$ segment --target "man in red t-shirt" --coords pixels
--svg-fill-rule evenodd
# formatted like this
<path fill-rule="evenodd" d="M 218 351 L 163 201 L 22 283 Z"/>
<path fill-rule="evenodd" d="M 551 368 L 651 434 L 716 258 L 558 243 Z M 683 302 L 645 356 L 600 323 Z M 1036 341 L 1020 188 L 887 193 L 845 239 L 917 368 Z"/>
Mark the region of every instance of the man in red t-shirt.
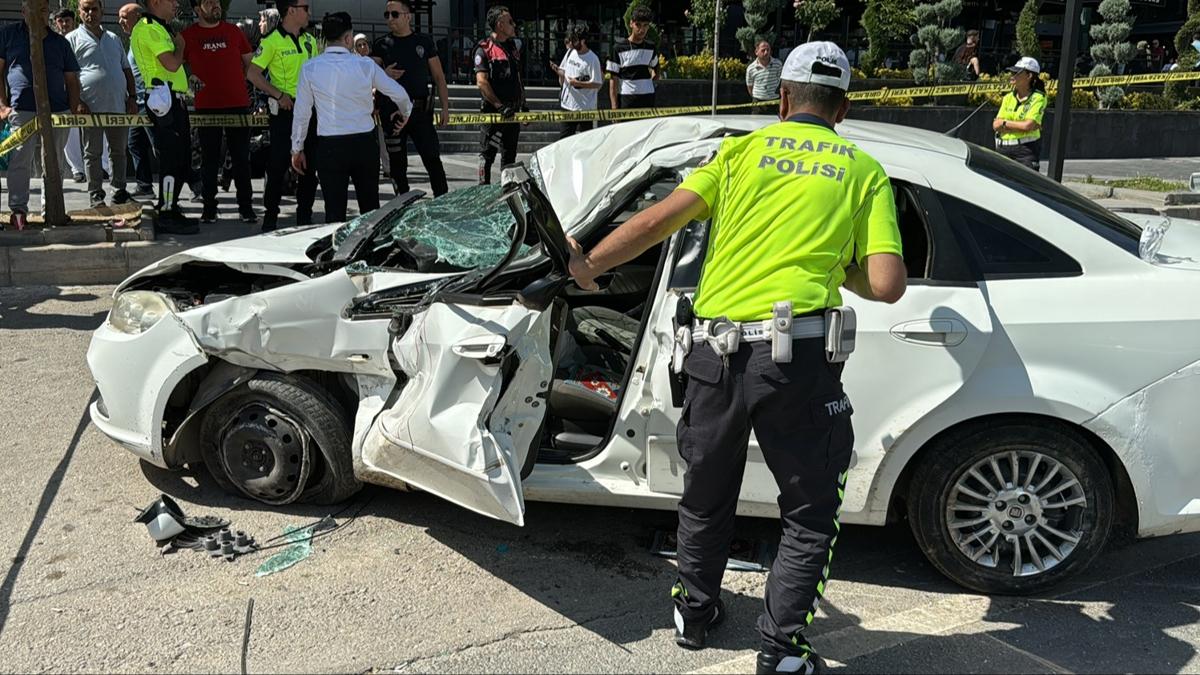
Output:
<path fill-rule="evenodd" d="M 250 101 L 245 82 L 245 70 L 254 54 L 241 29 L 223 20 L 222 0 L 191 0 L 198 20 L 182 32 L 185 45 L 184 58 L 191 70 L 193 86 L 196 92 L 195 107 L 198 114 L 249 114 Z M 200 126 L 198 130 L 202 161 L 202 197 L 204 202 L 201 223 L 212 223 L 217 221 L 217 181 L 219 169 L 224 160 L 222 134 L 230 155 L 241 222 L 254 224 L 258 221 L 252 207 L 249 147 L 251 130 L 245 126 L 218 127 Z"/>

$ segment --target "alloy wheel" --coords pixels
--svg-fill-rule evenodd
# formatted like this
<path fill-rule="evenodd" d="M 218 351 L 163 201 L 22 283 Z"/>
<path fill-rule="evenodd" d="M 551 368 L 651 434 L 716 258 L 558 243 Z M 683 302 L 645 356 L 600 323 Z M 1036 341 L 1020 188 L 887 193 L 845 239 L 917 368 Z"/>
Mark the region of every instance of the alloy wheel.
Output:
<path fill-rule="evenodd" d="M 1015 578 L 1041 575 L 1069 558 L 1086 534 L 1084 516 L 1089 504 L 1080 479 L 1064 464 L 1042 453 L 1028 450 L 1007 450 L 984 457 L 958 476 L 946 500 L 945 521 L 952 540 L 960 552 L 975 564 L 996 570 L 1009 570 Z"/>

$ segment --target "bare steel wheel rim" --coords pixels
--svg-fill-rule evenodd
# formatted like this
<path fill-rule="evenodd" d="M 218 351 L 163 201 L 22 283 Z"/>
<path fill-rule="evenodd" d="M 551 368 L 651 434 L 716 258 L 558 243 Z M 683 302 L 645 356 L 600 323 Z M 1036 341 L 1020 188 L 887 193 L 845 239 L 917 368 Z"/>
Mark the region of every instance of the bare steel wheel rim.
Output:
<path fill-rule="evenodd" d="M 945 520 L 951 539 L 962 554 L 975 564 L 997 571 L 1006 571 L 1017 577 L 1029 577 L 1042 574 L 1067 560 L 1087 534 L 1085 517 L 1089 504 L 1080 480 L 1067 466 L 1047 455 L 1033 450 L 1005 450 L 985 457 L 960 474 L 949 493 L 945 510 Z"/>
<path fill-rule="evenodd" d="M 272 504 L 285 504 L 295 500 L 303 490 L 311 470 L 311 447 L 307 432 L 299 422 L 280 410 L 263 402 L 250 402 L 239 409 L 224 427 L 219 437 L 218 450 L 227 476 L 244 493 L 261 501 Z"/>

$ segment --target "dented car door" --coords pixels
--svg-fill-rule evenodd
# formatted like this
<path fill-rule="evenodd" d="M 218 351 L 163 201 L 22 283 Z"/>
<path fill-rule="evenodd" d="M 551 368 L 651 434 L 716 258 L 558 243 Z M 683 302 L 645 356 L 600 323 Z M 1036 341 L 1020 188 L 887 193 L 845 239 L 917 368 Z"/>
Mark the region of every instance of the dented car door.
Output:
<path fill-rule="evenodd" d="M 547 201 L 523 170 L 505 169 L 506 196 L 516 217 L 510 253 L 493 270 L 481 271 L 446 292 L 435 294 L 428 306 L 415 313 L 406 329 L 393 339 L 391 351 L 398 373 L 398 395 L 385 407 L 365 439 L 361 457 L 365 465 L 476 512 L 519 525 L 524 524 L 524 501 L 520 483 L 522 470 L 535 456 L 553 373 L 552 342 L 560 312 L 552 300 L 570 279 L 566 273 L 569 255 L 561 228 Z M 519 288 L 498 282 L 506 267 L 517 257 L 517 248 L 530 243 L 541 245 L 549 261 L 546 274 Z"/>

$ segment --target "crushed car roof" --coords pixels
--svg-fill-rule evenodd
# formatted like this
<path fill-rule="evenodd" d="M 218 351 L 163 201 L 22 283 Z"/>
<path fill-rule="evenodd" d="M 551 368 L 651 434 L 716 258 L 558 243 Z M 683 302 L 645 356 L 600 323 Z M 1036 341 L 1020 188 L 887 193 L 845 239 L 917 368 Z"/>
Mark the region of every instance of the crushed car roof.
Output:
<path fill-rule="evenodd" d="M 621 200 L 634 186 L 642 184 L 647 177 L 665 169 L 697 164 L 718 149 L 722 139 L 729 134 L 749 133 L 779 121 L 765 116 L 686 116 L 640 120 L 606 126 L 561 140 L 536 151 L 531 162 L 531 171 L 537 176 L 567 232 L 574 233 L 580 225 L 591 222 Z M 835 129 L 839 134 L 861 146 L 885 166 L 901 166 L 919 170 L 924 158 L 914 156 L 913 150 L 937 153 L 965 162 L 969 146 L 961 140 L 925 130 L 877 122 L 846 120 Z"/>

